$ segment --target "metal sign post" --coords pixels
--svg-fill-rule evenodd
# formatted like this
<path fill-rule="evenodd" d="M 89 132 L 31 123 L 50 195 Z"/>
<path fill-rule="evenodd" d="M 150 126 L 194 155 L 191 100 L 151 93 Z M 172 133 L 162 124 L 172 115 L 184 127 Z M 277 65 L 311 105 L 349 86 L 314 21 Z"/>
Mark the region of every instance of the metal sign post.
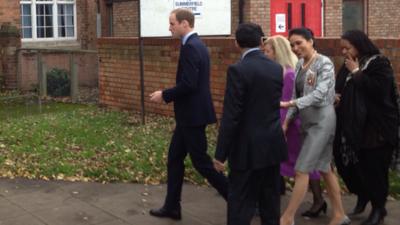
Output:
<path fill-rule="evenodd" d="M 144 90 L 144 62 L 143 58 L 144 53 L 143 52 L 144 46 L 143 39 L 141 33 L 141 2 L 142 1 L 138 0 L 138 11 L 139 15 L 138 28 L 139 51 L 139 55 L 140 73 L 140 77 L 141 97 L 141 112 L 142 124 L 145 124 L 145 115 Z"/>

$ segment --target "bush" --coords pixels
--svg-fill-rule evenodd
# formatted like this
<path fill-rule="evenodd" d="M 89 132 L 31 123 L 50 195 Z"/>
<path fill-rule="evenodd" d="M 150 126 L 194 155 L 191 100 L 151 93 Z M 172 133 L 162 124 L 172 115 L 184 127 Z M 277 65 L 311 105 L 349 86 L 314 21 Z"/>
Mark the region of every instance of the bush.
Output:
<path fill-rule="evenodd" d="M 70 94 L 70 90 L 71 84 L 69 74 L 69 72 L 63 69 L 54 68 L 48 72 L 47 73 L 47 91 L 48 95 L 55 97 L 64 96 L 69 96 Z"/>

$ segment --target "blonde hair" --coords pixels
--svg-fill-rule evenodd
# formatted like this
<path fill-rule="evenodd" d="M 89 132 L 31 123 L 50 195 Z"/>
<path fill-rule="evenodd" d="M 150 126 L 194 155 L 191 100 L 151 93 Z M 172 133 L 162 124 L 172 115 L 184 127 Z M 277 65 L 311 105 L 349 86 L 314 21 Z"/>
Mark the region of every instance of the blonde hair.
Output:
<path fill-rule="evenodd" d="M 267 40 L 264 41 L 264 46 L 268 44 L 272 47 L 273 50 L 275 55 L 276 61 L 284 67 L 296 68 L 295 67 L 298 60 L 296 55 L 292 52 L 289 41 L 284 37 L 280 35 L 270 36 Z"/>

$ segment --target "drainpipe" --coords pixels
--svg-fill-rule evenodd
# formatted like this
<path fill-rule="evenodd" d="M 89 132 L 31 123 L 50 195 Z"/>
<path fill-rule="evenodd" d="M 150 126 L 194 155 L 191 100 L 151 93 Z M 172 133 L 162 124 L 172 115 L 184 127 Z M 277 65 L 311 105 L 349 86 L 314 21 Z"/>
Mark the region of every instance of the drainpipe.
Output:
<path fill-rule="evenodd" d="M 244 22 L 244 9 L 245 1 L 243 0 L 239 0 L 239 24 L 240 24 Z"/>

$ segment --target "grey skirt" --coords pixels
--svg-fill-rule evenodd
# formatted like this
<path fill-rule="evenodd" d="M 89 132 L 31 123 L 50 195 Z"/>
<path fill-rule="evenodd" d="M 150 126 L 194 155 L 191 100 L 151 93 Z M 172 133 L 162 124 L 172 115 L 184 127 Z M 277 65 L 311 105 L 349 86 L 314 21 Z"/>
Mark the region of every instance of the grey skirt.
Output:
<path fill-rule="evenodd" d="M 332 159 L 333 144 L 336 124 L 336 116 L 333 104 L 328 106 L 318 107 L 310 106 L 299 111 L 299 113 L 301 124 L 302 146 L 295 166 L 295 170 L 300 172 L 307 173 L 314 171 L 329 172 Z"/>

